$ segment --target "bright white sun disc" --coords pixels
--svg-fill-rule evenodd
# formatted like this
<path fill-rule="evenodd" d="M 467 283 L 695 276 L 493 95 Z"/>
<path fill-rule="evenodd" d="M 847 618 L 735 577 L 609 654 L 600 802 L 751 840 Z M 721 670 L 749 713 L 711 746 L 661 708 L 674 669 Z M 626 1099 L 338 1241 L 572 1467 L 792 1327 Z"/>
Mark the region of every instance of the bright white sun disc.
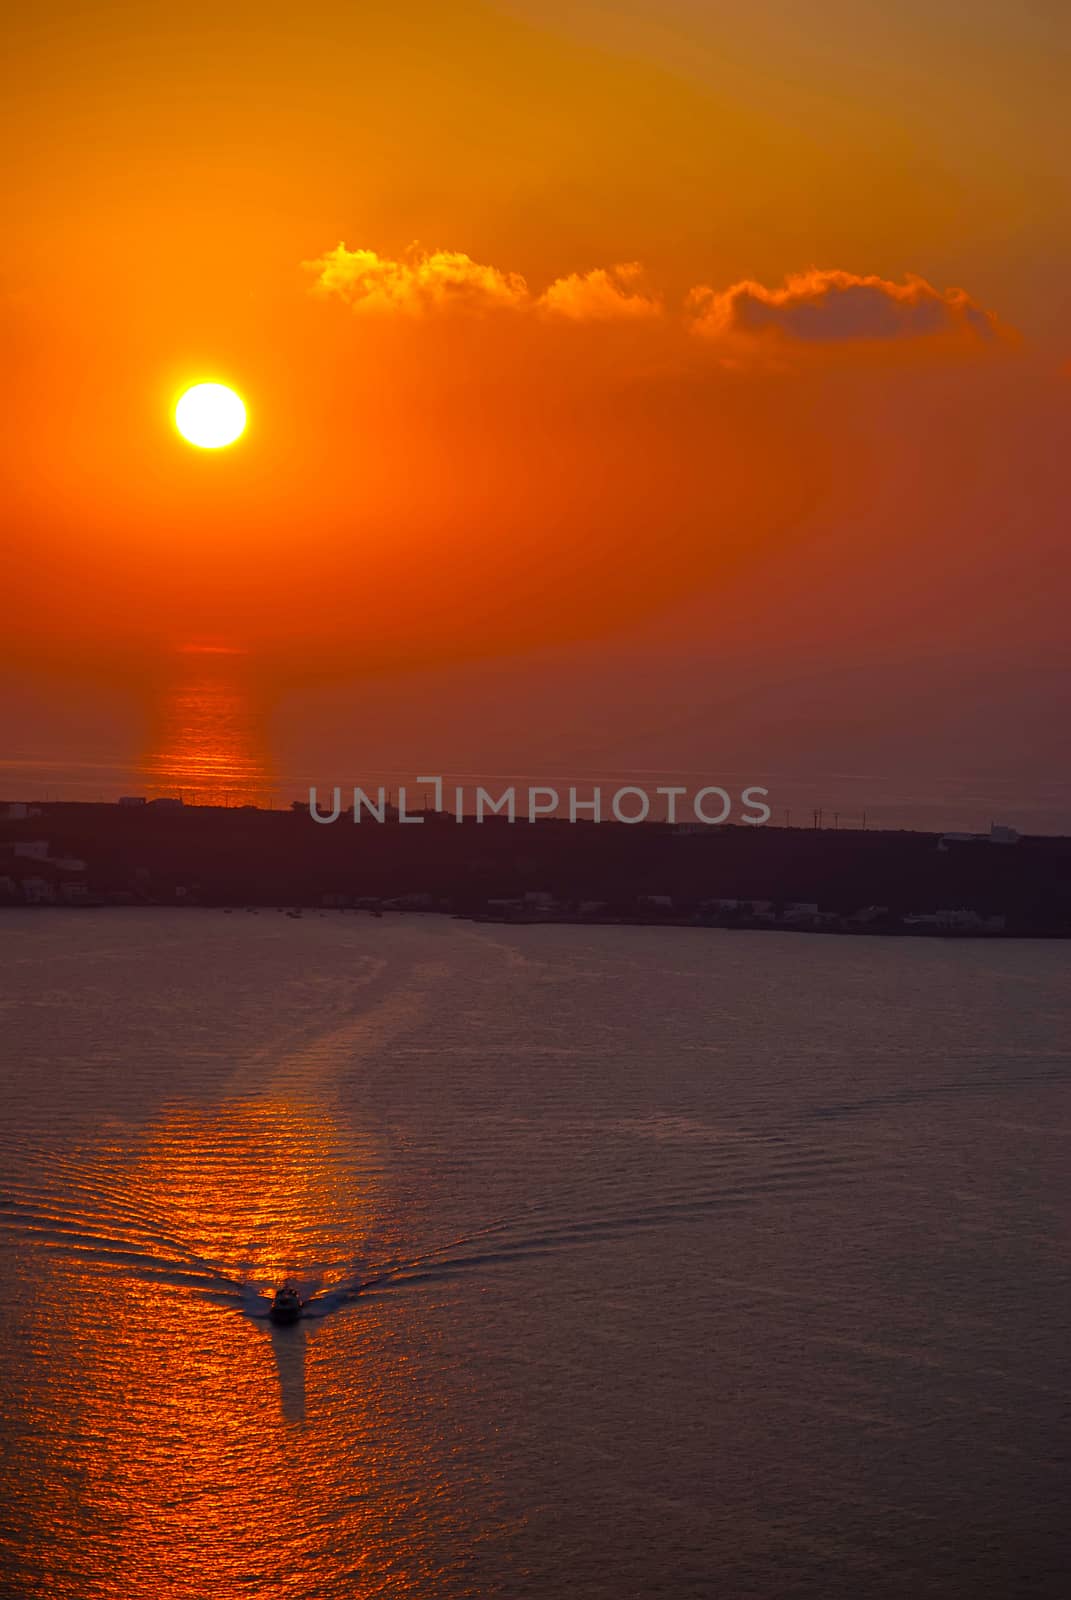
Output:
<path fill-rule="evenodd" d="M 201 383 L 190 388 L 183 394 L 176 407 L 175 420 L 178 430 L 187 441 L 201 448 L 220 448 L 233 442 L 243 433 L 246 423 L 246 412 L 243 402 L 235 392 L 223 385 L 215 383 Z"/>

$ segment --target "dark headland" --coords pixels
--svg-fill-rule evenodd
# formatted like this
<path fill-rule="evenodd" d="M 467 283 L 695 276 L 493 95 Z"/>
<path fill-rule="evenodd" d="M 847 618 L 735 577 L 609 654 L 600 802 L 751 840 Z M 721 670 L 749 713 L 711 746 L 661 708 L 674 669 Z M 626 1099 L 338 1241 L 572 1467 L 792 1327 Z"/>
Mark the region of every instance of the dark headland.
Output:
<path fill-rule="evenodd" d="M 1003 828 L 978 836 L 902 831 L 576 822 L 549 818 L 531 823 L 424 813 L 422 822 L 315 822 L 301 806 L 286 811 L 149 802 L 136 805 L 0 801 L 0 906 L 197 906 L 426 911 L 510 921 L 628 922 L 783 928 L 828 932 L 1057 937 L 1071 935 L 1071 837 L 1017 835 Z"/>

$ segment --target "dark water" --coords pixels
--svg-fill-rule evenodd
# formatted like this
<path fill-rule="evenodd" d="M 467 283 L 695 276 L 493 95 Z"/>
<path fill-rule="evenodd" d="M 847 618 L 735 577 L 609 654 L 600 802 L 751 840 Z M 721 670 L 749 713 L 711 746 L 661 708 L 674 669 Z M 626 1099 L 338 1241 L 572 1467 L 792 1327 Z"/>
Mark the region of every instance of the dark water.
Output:
<path fill-rule="evenodd" d="M 265 1596 L 628 1600 L 635 1597 L 1015 1597 L 1062 1595 L 1067 1302 L 1069 946 L 1057 944 L 866 940 L 670 929 L 489 928 L 438 919 L 161 911 L 43 912 L 0 916 L 3 1168 L 0 1179 L 1 1594 L 75 1600 Z M 258 1289 L 295 1276 L 325 1314 L 277 1331 L 259 1316 Z"/>

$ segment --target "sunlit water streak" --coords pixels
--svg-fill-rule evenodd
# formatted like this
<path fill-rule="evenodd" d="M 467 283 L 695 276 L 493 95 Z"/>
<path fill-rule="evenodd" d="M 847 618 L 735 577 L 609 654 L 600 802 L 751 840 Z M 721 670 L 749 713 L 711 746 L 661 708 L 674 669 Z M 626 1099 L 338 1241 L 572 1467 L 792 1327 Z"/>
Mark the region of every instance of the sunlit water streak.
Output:
<path fill-rule="evenodd" d="M 140 783 L 150 793 L 183 797 L 187 803 L 202 805 L 270 805 L 274 781 L 262 700 L 241 656 L 192 654 L 179 657 L 172 680 L 159 689 L 152 707 L 152 741 L 141 762 Z"/>
<path fill-rule="evenodd" d="M 3 1334 L 0 1593 L 62 1599 L 213 1595 L 622 1597 L 636 1595 L 1055 1595 L 1062 1530 L 1058 1431 L 1068 1395 L 1059 1318 L 1066 1287 L 1067 955 L 1063 947 L 732 936 L 707 930 L 481 928 L 440 919 L 125 912 L 8 914 L 0 922 L 0 1002 L 10 1063 L 0 1089 L 7 1138 L 0 1196 Z M 310 1314 L 292 1329 L 269 1325 L 266 1296 L 284 1277 L 300 1283 Z"/>

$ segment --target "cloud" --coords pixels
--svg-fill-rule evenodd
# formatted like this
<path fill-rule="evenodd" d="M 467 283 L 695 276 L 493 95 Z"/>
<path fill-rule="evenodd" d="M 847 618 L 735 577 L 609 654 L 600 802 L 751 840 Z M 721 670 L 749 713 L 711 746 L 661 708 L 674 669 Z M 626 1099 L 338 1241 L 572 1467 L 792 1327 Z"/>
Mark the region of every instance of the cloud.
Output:
<path fill-rule="evenodd" d="M 609 321 L 652 317 L 662 313 L 661 299 L 640 289 L 643 273 L 640 263 L 624 263 L 556 279 L 538 299 L 531 294 L 524 276 L 474 261 L 467 253 L 452 251 L 425 251 L 414 245 L 399 259 L 391 259 L 369 249 L 349 250 L 344 243 L 303 266 L 314 274 L 317 291 L 340 298 L 357 313 L 417 315 L 455 311 L 478 312 L 499 308 L 544 312 L 574 321 Z"/>
<path fill-rule="evenodd" d="M 686 308 L 694 315 L 693 331 L 710 338 L 781 336 L 790 340 L 813 343 L 859 340 L 901 340 L 953 334 L 981 340 L 993 340 L 1001 330 L 994 316 L 977 305 L 963 289 L 938 290 L 921 277 L 908 274 L 900 284 L 874 276 L 861 276 L 843 271 L 815 269 L 787 277 L 783 288 L 771 289 L 752 281 L 741 281 L 720 292 L 702 285 L 689 294 Z"/>
<path fill-rule="evenodd" d="M 689 292 L 684 305 L 685 323 L 693 332 L 719 345 L 721 364 L 786 370 L 787 350 L 923 340 L 983 344 L 1010 337 L 1010 331 L 959 287 L 940 290 L 918 275 L 907 274 L 902 283 L 846 271 L 815 269 L 787 276 L 781 288 L 743 279 L 721 291 L 702 284 Z M 476 261 L 465 252 L 411 247 L 397 259 L 342 244 L 303 266 L 314 275 L 316 291 L 341 300 L 357 314 L 409 317 L 504 310 L 574 323 L 608 323 L 659 319 L 663 313 L 662 295 L 644 288 L 642 264 L 631 262 L 564 275 L 535 295 L 522 275 Z"/>
<path fill-rule="evenodd" d="M 546 311 L 577 321 L 601 321 L 652 317 L 662 314 L 661 297 L 647 295 L 636 287 L 642 281 L 643 269 L 639 262 L 631 262 L 564 277 L 553 282 L 541 297 L 539 303 Z"/>
<path fill-rule="evenodd" d="M 375 250 L 350 250 L 341 242 L 335 249 L 303 265 L 316 275 L 316 288 L 326 294 L 337 295 L 357 313 L 391 313 L 418 317 L 431 312 L 459 310 L 477 312 L 500 308 L 517 308 L 531 303 L 525 278 L 476 262 L 465 253 L 453 251 L 423 251 L 414 245 L 401 261 L 380 256 Z"/>

